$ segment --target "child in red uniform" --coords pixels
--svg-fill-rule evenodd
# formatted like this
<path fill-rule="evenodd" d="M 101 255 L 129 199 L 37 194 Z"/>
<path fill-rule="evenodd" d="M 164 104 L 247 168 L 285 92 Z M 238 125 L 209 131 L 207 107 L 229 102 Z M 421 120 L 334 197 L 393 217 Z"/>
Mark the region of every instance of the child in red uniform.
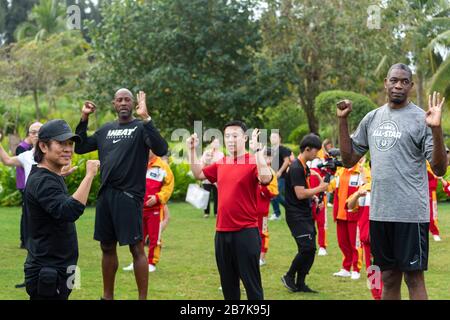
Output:
<path fill-rule="evenodd" d="M 351 277 L 351 279 L 356 280 L 360 278 L 360 269 L 361 265 L 360 256 L 360 246 L 358 232 L 358 221 L 360 217 L 360 213 L 351 211 L 347 206 L 347 200 L 353 193 L 357 192 L 360 186 L 364 184 L 365 169 L 363 167 L 364 157 L 355 166 L 349 169 L 342 168 L 336 172 L 336 177 L 332 182 L 335 186 L 335 195 L 333 203 L 333 216 L 337 226 L 337 237 L 339 246 L 344 256 L 343 262 L 341 270 L 332 275 L 342 277 Z M 350 272 L 351 268 L 354 271 Z"/>
<path fill-rule="evenodd" d="M 370 202 L 370 198 L 371 184 L 367 176 L 366 178 L 366 183 L 359 188 L 347 201 L 347 207 L 353 211 L 359 211 L 361 215 L 358 224 L 361 243 L 364 250 L 365 261 L 368 279 L 372 295 L 375 300 L 380 300 L 382 293 L 382 285 L 381 272 L 376 275 L 374 270 L 368 268 L 372 266 L 372 260 L 370 242 L 369 224 Z"/>
<path fill-rule="evenodd" d="M 173 174 L 168 164 L 159 157 L 155 155 L 150 150 L 148 168 L 146 176 L 146 191 L 144 199 L 143 220 L 143 239 L 149 238 L 149 251 L 148 255 L 149 273 L 156 270 L 155 265 L 159 262 L 161 247 L 161 235 L 163 222 L 167 220 L 164 215 L 169 213 L 166 204 L 172 194 L 174 186 L 174 179 Z M 126 271 L 133 271 L 133 264 L 123 269 Z"/>
<path fill-rule="evenodd" d="M 430 165 L 427 160 L 427 170 L 429 189 L 430 213 L 430 221 L 429 230 L 432 235 L 435 241 L 441 241 L 440 234 L 438 226 L 438 220 L 437 199 L 437 195 L 438 177 L 434 175 Z"/>
<path fill-rule="evenodd" d="M 317 226 L 318 242 L 319 245 L 318 256 L 324 256 L 328 254 L 326 250 L 327 246 L 326 236 L 327 222 L 327 199 L 326 194 L 327 193 L 323 192 L 323 199 L 320 204 L 316 201 L 312 201 L 312 214 Z M 319 175 L 324 179 L 325 175 L 317 166 L 325 160 L 325 158 L 320 158 L 325 154 L 322 148 L 317 154 L 317 158 L 310 162 L 309 161 L 309 166 L 312 173 L 314 172 L 318 174 L 312 174 L 310 178 L 310 185 L 312 189 L 320 185 L 320 181 L 317 175 Z M 319 194 L 317 194 L 315 200 L 318 200 Z"/>
<path fill-rule="evenodd" d="M 268 222 L 268 218 L 270 207 L 270 201 L 278 195 L 278 188 L 277 179 L 272 179 L 269 185 L 259 185 L 257 204 L 258 212 L 259 216 L 258 221 L 258 227 L 260 232 L 261 240 L 260 267 L 266 264 L 265 257 L 268 250 L 269 242 Z M 272 157 L 272 153 L 270 149 L 267 149 L 264 157 L 269 167 L 271 166 Z M 272 174 L 275 176 L 275 172 L 273 170 Z"/>

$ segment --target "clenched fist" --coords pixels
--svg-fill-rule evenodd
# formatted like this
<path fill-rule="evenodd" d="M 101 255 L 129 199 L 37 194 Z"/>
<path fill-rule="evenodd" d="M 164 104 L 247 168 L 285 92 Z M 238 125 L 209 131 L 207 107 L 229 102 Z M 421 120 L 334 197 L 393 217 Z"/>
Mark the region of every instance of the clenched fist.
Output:
<path fill-rule="evenodd" d="M 340 118 L 347 118 L 347 117 L 350 113 L 352 110 L 352 102 L 349 100 L 342 100 L 337 103 L 337 116 Z"/>
<path fill-rule="evenodd" d="M 95 176 L 98 172 L 98 170 L 100 166 L 100 161 L 98 160 L 88 160 L 86 163 L 86 176 Z"/>

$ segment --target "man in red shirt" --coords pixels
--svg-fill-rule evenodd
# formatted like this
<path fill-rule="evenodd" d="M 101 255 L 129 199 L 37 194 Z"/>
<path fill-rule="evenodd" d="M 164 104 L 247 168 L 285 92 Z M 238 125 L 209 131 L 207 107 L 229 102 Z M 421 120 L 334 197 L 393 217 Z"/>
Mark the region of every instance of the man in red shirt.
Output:
<path fill-rule="evenodd" d="M 229 155 L 208 166 L 203 167 L 196 154 L 196 148 L 198 141 L 196 134 L 192 135 L 187 141 L 189 161 L 195 178 L 199 180 L 208 179 L 212 184 L 217 182 L 218 194 L 218 213 L 216 223 L 215 250 L 217 264 L 225 300 L 240 300 L 240 280 L 242 280 L 249 300 L 260 300 L 264 299 L 259 264 L 261 241 L 258 228 L 257 194 L 260 184 L 266 185 L 270 183 L 274 177 L 264 158 L 264 150 L 258 141 L 259 129 L 254 129 L 250 143 L 250 147 L 254 152 L 253 156 L 246 151 L 246 142 L 249 138 L 246 134 L 247 129 L 244 123 L 240 121 L 233 121 L 226 124 L 224 128 L 224 141 Z"/>

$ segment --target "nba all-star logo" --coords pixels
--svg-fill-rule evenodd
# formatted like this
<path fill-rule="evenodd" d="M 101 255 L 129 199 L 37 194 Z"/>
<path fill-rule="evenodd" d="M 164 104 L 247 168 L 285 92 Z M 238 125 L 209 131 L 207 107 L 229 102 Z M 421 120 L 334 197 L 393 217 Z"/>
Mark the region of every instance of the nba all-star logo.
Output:
<path fill-rule="evenodd" d="M 379 151 L 386 151 L 392 148 L 396 144 L 398 140 L 401 136 L 401 133 L 396 123 L 392 120 L 388 120 L 381 123 L 375 131 L 373 132 L 372 136 L 374 139 L 376 147 Z"/>

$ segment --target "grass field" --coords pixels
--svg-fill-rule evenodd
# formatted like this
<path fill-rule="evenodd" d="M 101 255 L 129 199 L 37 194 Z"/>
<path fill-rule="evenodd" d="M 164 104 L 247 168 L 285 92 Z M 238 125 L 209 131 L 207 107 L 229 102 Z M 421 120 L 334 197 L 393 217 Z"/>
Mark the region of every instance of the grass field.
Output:
<path fill-rule="evenodd" d="M 184 203 L 174 203 L 170 205 L 172 219 L 168 228 L 163 235 L 163 247 L 161 261 L 158 265 L 156 272 L 149 274 L 149 299 L 194 299 L 198 300 L 223 299 L 221 292 L 219 278 L 215 263 L 213 242 L 215 222 L 215 218 L 204 219 L 200 211 Z M 327 256 L 317 257 L 307 283 L 320 294 L 289 293 L 283 286 L 279 279 L 286 271 L 297 249 L 284 220 L 269 222 L 270 246 L 267 258 L 267 264 L 261 268 L 265 298 L 277 300 L 316 299 L 324 299 L 363 300 L 372 298 L 366 286 L 365 272 L 359 280 L 333 278 L 331 273 L 339 271 L 342 257 L 336 242 L 335 225 L 329 217 L 328 236 L 329 247 Z M 20 300 L 29 298 L 24 289 L 17 289 L 13 286 L 23 280 L 23 264 L 26 254 L 25 250 L 19 249 L 19 208 L 0 208 L 0 299 L 15 299 Z M 94 208 L 89 208 L 77 223 L 80 255 L 78 265 L 81 271 L 81 288 L 72 292 L 71 299 L 91 299 L 98 300 L 102 294 L 101 255 L 99 244 L 93 240 Z M 450 251 L 450 203 L 439 204 L 440 224 L 442 242 L 437 243 L 430 239 L 430 252 L 429 271 L 425 274 L 430 299 L 450 299 L 450 279 L 449 275 Z M 116 279 L 116 299 L 137 299 L 137 291 L 133 273 L 120 270 L 131 262 L 131 256 L 127 247 L 120 247 L 119 252 L 119 269 Z M 406 288 L 403 283 L 402 294 L 404 299 L 408 297 Z M 246 298 L 244 290 L 241 298 Z"/>

